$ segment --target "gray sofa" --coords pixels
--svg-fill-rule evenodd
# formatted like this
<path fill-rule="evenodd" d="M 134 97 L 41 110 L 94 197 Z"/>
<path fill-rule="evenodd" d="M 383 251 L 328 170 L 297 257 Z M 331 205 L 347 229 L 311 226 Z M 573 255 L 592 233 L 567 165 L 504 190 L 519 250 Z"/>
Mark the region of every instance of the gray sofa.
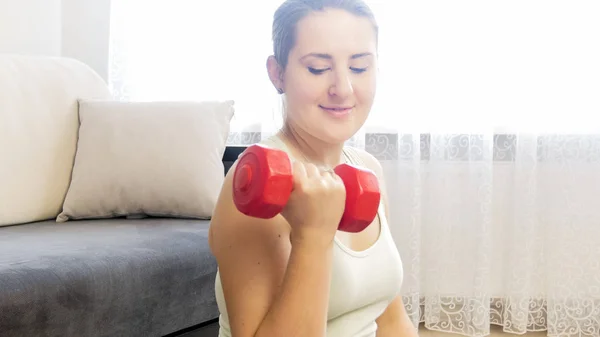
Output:
<path fill-rule="evenodd" d="M 77 103 L 60 99 L 43 101 L 44 92 L 53 89 L 76 98 L 106 98 L 104 83 L 87 67 L 72 60 L 7 56 L 0 57 L 0 187 L 0 337 L 60 336 L 65 337 L 125 336 L 129 337 L 176 336 L 216 321 L 219 315 L 213 291 L 217 265 L 208 245 L 208 230 L 211 219 L 192 219 L 164 217 L 86 219 L 60 223 L 56 220 L 66 193 L 71 172 L 64 173 L 53 169 L 68 147 L 73 152 L 77 142 L 76 132 L 55 154 L 51 134 L 42 142 L 34 143 L 42 132 L 54 132 L 66 123 L 59 118 L 55 125 L 43 126 L 43 114 L 57 114 L 56 106 L 61 104 L 76 112 Z M 222 153 L 223 175 L 244 148 L 228 146 Z M 55 83 L 71 82 L 65 90 L 53 86 L 48 76 L 56 76 Z M 60 180 L 62 184 L 45 182 L 47 177 Z M 31 134 L 22 135 L 25 126 L 32 129 Z M 25 92 L 31 95 L 31 101 L 23 98 Z M 26 88 L 28 80 L 32 82 L 33 89 Z M 30 113 L 33 117 L 22 117 Z"/>
<path fill-rule="evenodd" d="M 0 337 L 47 336 L 130 336 L 177 336 L 215 322 L 219 318 L 213 289 L 217 265 L 209 249 L 207 240 L 209 221 L 160 218 L 132 219 L 84 220 L 71 223 L 58 224 L 53 220 L 49 220 L 0 228 Z M 223 158 L 225 172 L 229 168 L 243 147 L 228 147 Z"/>

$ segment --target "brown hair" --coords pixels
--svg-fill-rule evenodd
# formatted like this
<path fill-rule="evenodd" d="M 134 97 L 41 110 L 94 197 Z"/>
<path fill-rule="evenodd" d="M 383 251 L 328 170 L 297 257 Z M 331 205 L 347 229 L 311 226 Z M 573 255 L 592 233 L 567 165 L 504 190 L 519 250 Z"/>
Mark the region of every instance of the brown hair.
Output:
<path fill-rule="evenodd" d="M 284 70 L 287 65 L 289 53 L 295 44 L 296 38 L 296 27 L 298 22 L 313 11 L 322 11 L 327 8 L 343 9 L 355 15 L 368 18 L 372 22 L 377 37 L 378 34 L 378 26 L 373 13 L 367 4 L 361 0 L 287 0 L 275 11 L 272 29 L 272 35 L 275 59 Z"/>

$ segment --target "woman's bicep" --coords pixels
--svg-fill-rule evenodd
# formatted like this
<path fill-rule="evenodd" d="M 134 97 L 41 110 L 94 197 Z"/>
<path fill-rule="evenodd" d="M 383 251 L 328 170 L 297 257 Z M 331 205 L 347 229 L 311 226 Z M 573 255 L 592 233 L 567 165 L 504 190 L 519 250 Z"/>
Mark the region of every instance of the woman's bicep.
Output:
<path fill-rule="evenodd" d="M 220 281 L 222 288 L 232 333 L 236 336 L 253 336 L 267 313 L 284 275 L 289 255 L 289 232 L 286 228 L 286 223 L 279 217 L 268 220 L 250 218 L 240 213 L 236 210 L 231 198 L 231 177 L 227 177 L 211 222 L 211 248 L 217 260 L 219 268 Z"/>
<path fill-rule="evenodd" d="M 246 244 L 234 245 L 221 251 L 218 259 L 220 279 L 232 333 L 236 336 L 253 336 L 268 312 L 271 304 L 282 281 L 285 270 L 286 261 L 284 257 L 286 252 L 283 244 L 267 247 L 269 241 L 282 240 L 277 238 L 269 237 L 259 239 L 245 232 L 246 236 Z"/>

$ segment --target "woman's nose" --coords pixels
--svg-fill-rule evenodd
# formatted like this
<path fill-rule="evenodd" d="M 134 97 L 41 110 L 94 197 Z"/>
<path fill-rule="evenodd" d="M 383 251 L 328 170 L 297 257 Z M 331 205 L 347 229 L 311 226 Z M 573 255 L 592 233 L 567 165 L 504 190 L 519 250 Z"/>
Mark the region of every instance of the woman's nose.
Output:
<path fill-rule="evenodd" d="M 338 96 L 344 98 L 349 96 L 353 94 L 353 86 L 351 76 L 348 72 L 340 71 L 336 75 L 334 80 L 329 90 L 329 94 L 333 96 Z"/>

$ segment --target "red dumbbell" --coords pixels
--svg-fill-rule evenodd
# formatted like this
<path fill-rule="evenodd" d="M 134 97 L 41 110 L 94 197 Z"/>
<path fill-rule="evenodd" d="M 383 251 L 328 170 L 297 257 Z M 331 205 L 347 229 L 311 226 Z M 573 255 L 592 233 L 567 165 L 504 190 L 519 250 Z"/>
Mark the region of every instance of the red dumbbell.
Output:
<path fill-rule="evenodd" d="M 235 205 L 240 212 L 249 216 L 266 219 L 272 218 L 281 212 L 287 203 L 293 189 L 293 180 L 292 163 L 286 152 L 259 144 L 255 144 L 247 148 L 239 158 L 234 174 L 233 183 L 233 197 Z M 360 232 L 370 225 L 377 213 L 381 197 L 377 178 L 373 172 L 367 169 L 348 164 L 337 165 L 334 170 L 343 180 L 346 190 L 346 197 L 345 208 L 338 230 L 348 232 Z"/>

